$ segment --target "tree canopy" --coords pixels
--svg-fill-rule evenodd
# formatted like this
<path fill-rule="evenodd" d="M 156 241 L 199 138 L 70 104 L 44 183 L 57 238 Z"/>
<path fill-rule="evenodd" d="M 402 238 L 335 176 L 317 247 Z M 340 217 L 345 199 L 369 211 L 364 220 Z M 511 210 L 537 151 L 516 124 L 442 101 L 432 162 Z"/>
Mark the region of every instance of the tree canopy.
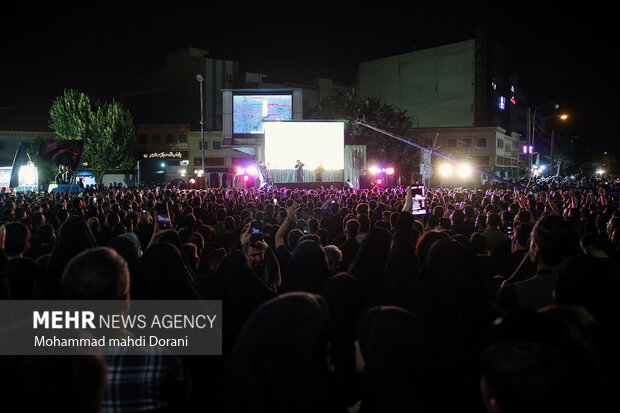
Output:
<path fill-rule="evenodd" d="M 50 128 L 55 131 L 58 139 L 63 140 L 71 140 L 80 139 L 85 141 L 81 161 L 86 163 L 88 168 L 92 170 L 98 183 L 101 183 L 104 173 L 110 169 L 126 169 L 133 168 L 135 164 L 133 153 L 135 141 L 135 130 L 132 114 L 114 99 L 110 102 L 94 99 L 83 93 L 73 90 L 65 90 L 64 94 L 54 100 L 50 110 Z"/>
<path fill-rule="evenodd" d="M 398 135 L 406 137 L 414 122 L 406 111 L 386 103 L 383 97 L 362 97 L 352 92 L 346 92 L 324 98 L 316 108 L 307 115 L 312 119 L 339 120 L 345 121 L 345 143 L 353 145 L 367 145 L 367 158 L 373 161 L 395 165 L 401 172 L 406 174 L 419 164 L 419 149 L 361 125 L 357 121 L 361 121 Z"/>

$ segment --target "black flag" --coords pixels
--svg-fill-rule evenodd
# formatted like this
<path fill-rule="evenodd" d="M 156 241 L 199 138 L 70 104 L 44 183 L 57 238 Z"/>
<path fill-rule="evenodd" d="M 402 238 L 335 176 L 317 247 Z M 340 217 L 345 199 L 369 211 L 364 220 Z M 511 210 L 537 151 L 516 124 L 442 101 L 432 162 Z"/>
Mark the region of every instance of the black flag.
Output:
<path fill-rule="evenodd" d="M 66 165 L 75 171 L 77 170 L 82 152 L 84 141 L 82 140 L 63 140 L 59 141 L 54 141 L 41 144 L 39 151 L 39 156 L 44 157 L 57 164 L 62 165 Z"/>
<path fill-rule="evenodd" d="M 22 165 L 26 164 L 29 159 L 26 146 L 21 142 L 20 142 L 14 157 L 11 173 L 10 179 L 9 188 L 15 188 L 19 186 L 19 171 Z"/>

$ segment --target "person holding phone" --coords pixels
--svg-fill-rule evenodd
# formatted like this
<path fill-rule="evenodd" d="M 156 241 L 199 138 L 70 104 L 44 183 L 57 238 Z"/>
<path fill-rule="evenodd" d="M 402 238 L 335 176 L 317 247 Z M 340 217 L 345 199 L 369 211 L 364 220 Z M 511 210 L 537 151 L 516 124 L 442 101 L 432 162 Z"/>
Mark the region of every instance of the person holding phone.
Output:
<path fill-rule="evenodd" d="M 275 255 L 264 240 L 263 235 L 263 222 L 255 220 L 249 223 L 241 235 L 240 239 L 243 253 L 247 259 L 250 266 L 255 274 L 270 288 L 275 292 L 279 287 L 281 283 L 281 277 L 278 263 Z"/>

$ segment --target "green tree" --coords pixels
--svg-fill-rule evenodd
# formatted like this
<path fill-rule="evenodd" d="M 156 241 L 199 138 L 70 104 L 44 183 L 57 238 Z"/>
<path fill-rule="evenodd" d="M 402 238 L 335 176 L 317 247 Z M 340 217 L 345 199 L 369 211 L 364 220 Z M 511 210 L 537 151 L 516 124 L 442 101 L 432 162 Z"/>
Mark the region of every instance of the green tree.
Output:
<path fill-rule="evenodd" d="M 87 95 L 73 90 L 66 90 L 63 95 L 55 99 L 50 110 L 50 128 L 55 131 L 58 138 L 70 140 L 79 139 L 84 140 L 84 147 L 81 160 L 92 170 L 98 183 L 102 183 L 103 176 L 109 169 L 126 169 L 133 168 L 135 164 L 133 153 L 135 141 L 135 129 L 131 113 L 115 100 L 109 102 L 93 99 Z"/>
<path fill-rule="evenodd" d="M 393 164 L 403 173 L 407 173 L 416 167 L 419 161 L 419 149 L 359 124 L 358 120 L 365 123 L 404 137 L 412 127 L 413 122 L 406 112 L 393 105 L 387 104 L 383 97 L 362 97 L 352 92 L 346 92 L 324 98 L 317 107 L 310 111 L 308 115 L 311 119 L 340 120 L 345 121 L 345 144 L 358 145 L 367 145 L 367 158 L 374 161 Z"/>

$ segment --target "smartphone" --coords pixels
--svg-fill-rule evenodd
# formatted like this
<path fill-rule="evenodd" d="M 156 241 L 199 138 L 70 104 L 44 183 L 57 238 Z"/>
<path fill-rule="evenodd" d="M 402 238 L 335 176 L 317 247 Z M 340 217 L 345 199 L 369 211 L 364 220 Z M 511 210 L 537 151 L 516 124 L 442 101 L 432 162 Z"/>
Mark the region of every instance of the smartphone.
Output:
<path fill-rule="evenodd" d="M 171 222 L 167 203 L 158 203 L 155 208 L 155 213 L 159 228 L 162 229 L 167 229 L 171 228 Z"/>
<path fill-rule="evenodd" d="M 411 185 L 412 206 L 411 213 L 414 215 L 422 215 L 426 214 L 426 191 L 424 185 Z"/>
<path fill-rule="evenodd" d="M 263 240 L 263 222 L 259 220 L 255 220 L 250 223 L 250 233 L 251 239 L 250 237 L 251 244 L 253 244 L 257 241 Z"/>

